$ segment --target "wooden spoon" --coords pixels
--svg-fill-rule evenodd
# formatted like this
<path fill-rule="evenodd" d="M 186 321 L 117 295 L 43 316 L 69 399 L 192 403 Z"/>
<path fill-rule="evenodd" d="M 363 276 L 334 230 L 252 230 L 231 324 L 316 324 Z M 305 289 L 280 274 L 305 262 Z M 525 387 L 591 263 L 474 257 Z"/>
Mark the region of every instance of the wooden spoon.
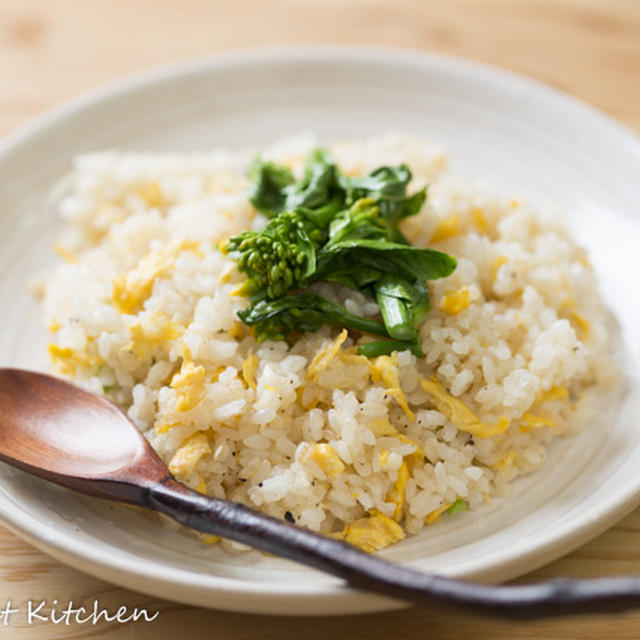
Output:
<path fill-rule="evenodd" d="M 511 617 L 532 617 L 601 611 L 618 611 L 640 604 L 640 580 L 630 577 L 589 580 L 557 580 L 529 585 L 491 586 L 469 583 L 417 572 L 362 552 L 349 545 L 261 513 L 240 504 L 212 498 L 193 491 L 175 480 L 166 466 L 125 414 L 107 400 L 60 379 L 38 373 L 12 369 L 0 369 L 0 460 L 44 479 L 86 494 L 156 510 L 193 529 L 234 540 L 272 554 L 290 559 L 343 578 L 354 587 L 421 604 L 445 603 Z"/>

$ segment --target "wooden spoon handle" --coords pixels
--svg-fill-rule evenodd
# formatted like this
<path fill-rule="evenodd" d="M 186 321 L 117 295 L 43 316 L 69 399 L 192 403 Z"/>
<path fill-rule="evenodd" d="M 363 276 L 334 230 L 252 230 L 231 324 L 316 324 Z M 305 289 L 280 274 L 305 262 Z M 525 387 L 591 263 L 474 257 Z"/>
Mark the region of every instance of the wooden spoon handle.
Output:
<path fill-rule="evenodd" d="M 169 516 L 184 525 L 200 531 L 234 540 L 277 556 L 284 557 L 345 579 L 353 587 L 420 604 L 455 605 L 480 612 L 515 618 L 531 618 L 572 614 L 619 611 L 640 605 L 640 579 L 632 577 L 619 577 L 585 580 L 559 579 L 527 585 L 495 586 L 469 583 L 414 571 L 362 552 L 349 545 L 266 515 L 240 504 L 211 498 L 193 491 L 169 478 L 150 487 L 145 495 L 144 504 Z"/>

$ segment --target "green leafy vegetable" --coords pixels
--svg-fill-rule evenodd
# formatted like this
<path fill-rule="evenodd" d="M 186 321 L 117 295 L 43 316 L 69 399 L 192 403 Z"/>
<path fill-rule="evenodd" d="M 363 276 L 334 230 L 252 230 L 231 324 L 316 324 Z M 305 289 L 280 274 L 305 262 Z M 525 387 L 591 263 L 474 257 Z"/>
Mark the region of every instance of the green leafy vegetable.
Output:
<path fill-rule="evenodd" d="M 102 385 L 103 393 L 107 394 L 113 391 L 121 388 L 119 385 L 115 384 L 112 384 L 108 385 Z"/>
<path fill-rule="evenodd" d="M 389 239 L 397 242 L 408 243 L 398 228 L 398 224 L 402 219 L 418 213 L 426 200 L 426 189 L 424 188 L 411 196 L 407 197 L 406 189 L 412 176 L 410 169 L 404 163 L 397 167 L 381 167 L 363 178 L 340 176 L 340 182 L 346 192 L 346 204 L 351 204 L 361 198 L 372 198 L 380 203 L 382 217 L 389 223 Z"/>
<path fill-rule="evenodd" d="M 430 309 L 427 280 L 449 276 L 456 267 L 455 258 L 441 252 L 411 246 L 398 228 L 401 220 L 419 212 L 426 199 L 426 188 L 408 196 L 407 188 L 413 174 L 407 166 L 381 167 L 363 177 L 350 177 L 342 174 L 326 151 L 317 148 L 307 156 L 303 177 L 298 182 L 287 168 L 259 158 L 251 165 L 249 176 L 252 181 L 249 197 L 254 206 L 270 219 L 262 230 L 244 232 L 230 239 L 223 248 L 238 262 L 239 270 L 247 275 L 243 291 L 251 296 L 252 305 L 238 315 L 246 324 L 255 326 L 257 339 L 286 339 L 293 331 L 314 331 L 326 323 L 392 339 L 360 346 L 360 353 L 370 357 L 408 348 L 416 355 L 422 355 L 418 342 L 418 327 Z M 354 315 L 341 305 L 315 294 L 297 292 L 317 281 L 334 282 L 359 290 L 377 301 L 383 322 Z"/>
<path fill-rule="evenodd" d="M 259 340 L 271 339 L 276 340 L 285 339 L 288 334 L 295 330 L 300 331 L 315 331 L 325 324 L 347 328 L 382 336 L 386 335 L 385 325 L 375 320 L 351 314 L 343 305 L 314 294 L 295 294 L 271 301 L 260 300 L 245 310 L 238 312 L 239 317 L 247 324 L 256 326 L 256 334 Z"/>
<path fill-rule="evenodd" d="M 274 215 L 284 210 L 286 199 L 285 189 L 295 181 L 293 175 L 288 169 L 269 162 L 264 162 L 257 158 L 249 169 L 248 175 L 252 182 L 252 186 L 249 195 L 249 199 L 256 208 L 267 215 Z"/>
<path fill-rule="evenodd" d="M 373 358 L 382 355 L 387 355 L 397 351 L 403 351 L 408 349 L 417 357 L 423 357 L 424 353 L 416 343 L 399 340 L 383 340 L 379 341 L 372 341 L 358 346 L 357 351 L 359 355 L 363 355 L 369 358 Z"/>
<path fill-rule="evenodd" d="M 463 512 L 468 510 L 468 506 L 466 502 L 462 499 L 458 498 L 455 502 L 451 504 L 447 510 L 447 514 L 450 515 Z"/>

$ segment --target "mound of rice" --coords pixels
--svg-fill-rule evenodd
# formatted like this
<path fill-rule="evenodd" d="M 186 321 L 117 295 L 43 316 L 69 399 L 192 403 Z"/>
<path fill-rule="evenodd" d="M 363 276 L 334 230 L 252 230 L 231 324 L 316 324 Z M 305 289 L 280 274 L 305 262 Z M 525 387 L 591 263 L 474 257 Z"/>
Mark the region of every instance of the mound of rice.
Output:
<path fill-rule="evenodd" d="M 57 249 L 64 261 L 48 275 L 42 289 L 45 322 L 56 338 L 49 348 L 55 372 L 75 379 L 123 406 L 178 478 L 198 491 L 240 502 L 317 531 L 331 533 L 371 552 L 436 523 L 442 516 L 508 493 L 511 480 L 542 465 L 547 445 L 555 436 L 580 428 L 588 417 L 594 394 L 614 376 L 604 309 L 587 256 L 562 230 L 542 220 L 530 206 L 454 183 L 445 173 L 445 156 L 423 140 L 391 135 L 365 142 L 333 145 L 331 149 L 344 172 L 355 175 L 404 160 L 414 172 L 413 189 L 429 183 L 429 199 L 421 214 L 407 221 L 403 231 L 414 245 L 432 247 L 455 255 L 459 265 L 450 277 L 429 283 L 433 309 L 420 329 L 423 360 L 405 352 L 369 360 L 354 353 L 357 342 L 368 338 L 327 327 L 301 337 L 290 349 L 283 341 L 258 343 L 236 315 L 249 301 L 233 292 L 244 277 L 215 246 L 229 236 L 265 223 L 246 199 L 244 171 L 251 154 L 218 152 L 192 155 L 101 152 L 78 157 L 59 211 L 68 224 L 67 235 Z M 264 154 L 300 172 L 305 153 L 315 145 L 314 139 L 303 137 L 282 142 Z M 314 286 L 320 293 L 343 303 L 353 313 L 374 316 L 376 303 L 349 289 L 323 284 Z"/>

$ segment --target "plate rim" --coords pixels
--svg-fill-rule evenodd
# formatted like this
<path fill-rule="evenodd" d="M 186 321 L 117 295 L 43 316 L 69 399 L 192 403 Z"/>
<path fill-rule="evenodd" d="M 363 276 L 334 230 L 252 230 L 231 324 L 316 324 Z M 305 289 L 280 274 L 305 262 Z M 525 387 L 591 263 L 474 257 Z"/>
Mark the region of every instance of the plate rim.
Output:
<path fill-rule="evenodd" d="M 470 75 L 512 89 L 516 88 L 547 100 L 555 106 L 579 112 L 615 139 L 615 145 L 625 145 L 637 159 L 640 170 L 640 138 L 637 133 L 587 103 L 539 81 L 511 71 L 466 58 L 409 48 L 314 44 L 268 46 L 231 50 L 138 71 L 84 92 L 45 111 L 0 139 L 0 165 L 11 161 L 11 155 L 30 142 L 34 142 L 51 128 L 72 121 L 75 115 L 111 99 L 118 99 L 163 83 L 173 78 L 231 69 L 238 66 L 285 65 L 312 61 L 328 63 L 342 61 L 369 63 L 378 62 L 415 69 L 439 68 L 463 75 Z M 226 610 L 273 612 L 269 608 L 285 596 L 288 600 L 287 608 L 292 609 L 297 601 L 304 607 L 315 601 L 326 614 L 330 604 L 343 601 L 337 613 L 379 611 L 402 607 L 404 603 L 346 588 L 337 580 L 320 584 L 287 586 L 252 582 L 210 574 L 200 576 L 187 570 L 165 567 L 145 560 L 135 563 L 110 551 L 100 554 L 88 543 L 79 544 L 73 537 L 47 531 L 43 533 L 36 517 L 23 512 L 13 513 L 0 503 L 0 519 L 15 533 L 43 551 L 80 570 L 131 588 L 194 604 L 194 597 L 180 597 L 180 592 L 167 596 L 167 588 L 200 589 L 206 592 L 207 601 L 199 600 L 195 604 L 211 607 L 223 601 Z M 512 554 L 495 565 L 494 573 L 504 575 L 527 572 L 551 561 L 578 547 L 601 533 L 640 504 L 640 482 L 636 487 L 619 491 L 600 513 L 582 526 L 569 529 L 522 554 Z M 223 597 L 236 594 L 260 600 L 260 606 L 233 606 Z M 144 586 L 152 580 L 153 587 Z"/>

